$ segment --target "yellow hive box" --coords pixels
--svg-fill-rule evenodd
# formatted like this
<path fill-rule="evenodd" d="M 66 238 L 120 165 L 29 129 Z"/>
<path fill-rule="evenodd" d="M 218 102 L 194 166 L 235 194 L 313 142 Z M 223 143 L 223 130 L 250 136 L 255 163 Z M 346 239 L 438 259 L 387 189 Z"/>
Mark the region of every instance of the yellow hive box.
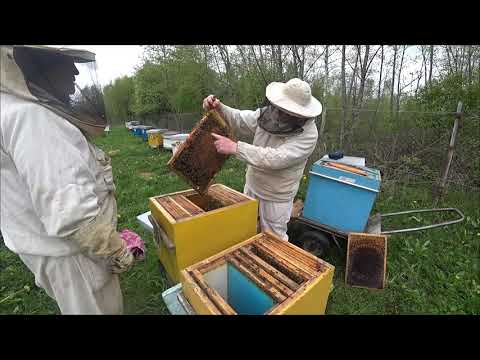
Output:
<path fill-rule="evenodd" d="M 160 129 L 150 129 L 152 130 L 147 130 L 148 142 L 149 146 L 152 148 L 158 148 L 162 146 L 163 145 L 163 141 L 162 134 L 161 135 L 162 130 Z"/>
<path fill-rule="evenodd" d="M 149 205 L 154 222 L 155 234 L 155 241 L 159 258 L 171 280 L 175 282 L 180 282 L 180 271 L 185 268 L 199 261 L 203 260 L 253 236 L 257 233 L 258 202 L 254 199 L 220 184 L 213 184 L 204 197 L 192 190 L 183 191 L 149 198 Z"/>
<path fill-rule="evenodd" d="M 243 242 L 182 270 L 182 288 L 185 297 L 197 314 L 211 315 L 324 315 L 333 279 L 334 267 L 300 248 L 283 240 L 271 233 L 265 231 Z"/>

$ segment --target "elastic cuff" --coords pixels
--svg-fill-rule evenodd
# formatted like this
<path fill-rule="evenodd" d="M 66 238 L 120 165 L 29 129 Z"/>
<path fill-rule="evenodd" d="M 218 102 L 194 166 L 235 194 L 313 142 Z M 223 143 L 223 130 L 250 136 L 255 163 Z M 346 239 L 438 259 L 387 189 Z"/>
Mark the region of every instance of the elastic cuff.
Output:
<path fill-rule="evenodd" d="M 245 145 L 249 145 L 241 141 L 238 141 L 237 144 L 237 150 L 235 154 L 236 158 L 242 161 L 245 161 L 245 151 L 246 153 Z"/>

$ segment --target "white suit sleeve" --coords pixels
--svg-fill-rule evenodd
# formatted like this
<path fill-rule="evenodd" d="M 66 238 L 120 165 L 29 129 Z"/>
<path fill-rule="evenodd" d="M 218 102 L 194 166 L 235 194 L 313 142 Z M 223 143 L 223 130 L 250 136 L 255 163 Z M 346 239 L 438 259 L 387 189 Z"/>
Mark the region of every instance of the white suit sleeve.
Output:
<path fill-rule="evenodd" d="M 224 116 L 225 120 L 230 124 L 235 132 L 242 135 L 250 136 L 254 136 L 257 126 L 257 120 L 260 115 L 260 108 L 255 111 L 247 110 L 240 110 L 229 107 L 221 103 L 220 107 L 220 111 Z"/>
<path fill-rule="evenodd" d="M 311 155 L 315 148 L 318 136 L 318 133 L 315 127 L 314 131 L 308 131 L 297 136 L 293 136 L 286 139 L 285 143 L 276 148 L 255 146 L 241 141 L 237 142 L 237 158 L 257 168 L 277 170 L 284 169 L 302 162 L 306 160 Z"/>
<path fill-rule="evenodd" d="M 100 210 L 95 192 L 95 175 L 90 169 L 88 162 L 88 146 L 87 141 L 81 132 L 71 124 L 47 109 L 37 104 L 27 104 L 17 113 L 17 120 L 8 141 L 8 151 L 14 162 L 21 177 L 28 187 L 35 211 L 43 224 L 48 235 L 62 237 L 66 237 L 72 234 L 84 224 L 93 220 Z"/>

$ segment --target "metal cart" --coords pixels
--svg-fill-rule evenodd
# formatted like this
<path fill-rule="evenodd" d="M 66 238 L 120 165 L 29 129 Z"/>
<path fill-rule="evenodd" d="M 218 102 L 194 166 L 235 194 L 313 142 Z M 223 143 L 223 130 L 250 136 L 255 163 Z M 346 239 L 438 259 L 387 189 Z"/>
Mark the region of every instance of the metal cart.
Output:
<path fill-rule="evenodd" d="M 433 209 L 421 209 L 404 211 L 385 214 L 378 213 L 370 217 L 365 228 L 365 233 L 386 235 L 418 231 L 446 226 L 464 221 L 464 216 L 462 212 L 456 208 L 435 208 Z M 334 244 L 341 252 L 340 245 L 338 239 L 346 240 L 349 234 L 324 224 L 313 221 L 302 216 L 302 211 L 299 216 L 291 218 L 288 227 L 288 233 L 291 237 L 294 244 L 310 252 L 318 257 L 325 255 Z M 426 213 L 428 212 L 451 212 L 456 213 L 459 217 L 453 220 L 443 222 L 435 224 L 412 228 L 393 230 L 382 230 L 381 222 L 383 218 L 418 213 Z"/>

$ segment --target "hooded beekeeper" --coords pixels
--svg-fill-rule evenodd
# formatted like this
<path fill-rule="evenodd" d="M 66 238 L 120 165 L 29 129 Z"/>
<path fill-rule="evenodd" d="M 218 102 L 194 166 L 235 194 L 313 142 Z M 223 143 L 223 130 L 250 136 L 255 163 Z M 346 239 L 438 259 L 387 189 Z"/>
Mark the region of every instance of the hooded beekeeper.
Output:
<path fill-rule="evenodd" d="M 237 134 L 253 137 L 253 144 L 240 141 L 236 142 L 216 134 L 212 134 L 216 139 L 215 144 L 217 151 L 222 154 L 233 155 L 247 163 L 246 181 L 243 193 L 259 200 L 260 229 L 264 231 L 269 230 L 288 241 L 287 224 L 291 215 L 294 198 L 298 190 L 305 166 L 317 143 L 318 133 L 314 119 L 322 113 L 322 104 L 312 96 L 309 84 L 295 77 L 285 83 L 272 81 L 266 88 L 266 105 L 254 111 L 234 109 L 224 104 L 214 95 L 210 95 L 203 100 L 203 107 L 206 111 L 216 109 L 232 127 Z"/>
<path fill-rule="evenodd" d="M 92 138 L 103 133 L 107 124 L 102 93 L 96 77 L 95 54 L 87 51 L 40 46 L 1 46 L 0 61 L 1 159 L 1 229 L 6 247 L 18 255 L 35 276 L 35 283 L 57 302 L 62 314 L 122 314 L 123 300 L 118 275 L 131 267 L 135 260 L 117 231 L 117 209 L 111 162 L 108 156 L 91 142 Z"/>

